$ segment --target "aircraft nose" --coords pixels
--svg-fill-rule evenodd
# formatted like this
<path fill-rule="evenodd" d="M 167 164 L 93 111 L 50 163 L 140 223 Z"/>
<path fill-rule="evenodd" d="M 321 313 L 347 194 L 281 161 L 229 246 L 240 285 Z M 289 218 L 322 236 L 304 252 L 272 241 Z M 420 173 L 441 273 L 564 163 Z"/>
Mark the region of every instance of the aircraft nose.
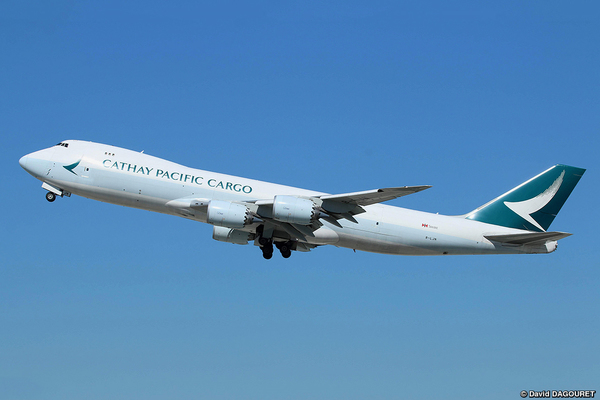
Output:
<path fill-rule="evenodd" d="M 24 169 L 27 170 L 27 168 L 28 156 L 26 155 L 22 157 L 21 157 L 19 161 L 20 166 Z"/>
<path fill-rule="evenodd" d="M 48 158 L 44 152 L 44 150 L 28 154 L 20 158 L 19 163 L 24 170 L 35 177 L 37 177 L 43 174 L 48 171 Z"/>

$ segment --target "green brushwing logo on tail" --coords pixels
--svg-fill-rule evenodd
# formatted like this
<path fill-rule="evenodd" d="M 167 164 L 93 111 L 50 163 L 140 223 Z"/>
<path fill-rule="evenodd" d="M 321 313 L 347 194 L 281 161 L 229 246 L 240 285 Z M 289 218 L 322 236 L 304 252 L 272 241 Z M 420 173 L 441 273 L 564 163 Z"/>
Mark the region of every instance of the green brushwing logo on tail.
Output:
<path fill-rule="evenodd" d="M 561 174 L 554 182 L 551 186 L 542 193 L 531 199 L 518 202 L 503 201 L 504 204 L 515 213 L 540 230 L 547 230 L 540 226 L 537 221 L 530 215 L 540 210 L 548 204 L 554 197 L 558 191 L 564 179 L 565 171 L 563 170 Z"/>
<path fill-rule="evenodd" d="M 585 169 L 563 165 L 556 165 L 542 173 L 466 215 L 467 219 L 513 228 L 534 231 L 546 231 L 585 171 Z"/>
<path fill-rule="evenodd" d="M 70 172 L 76 175 L 78 175 L 72 170 L 77 167 L 81 161 L 80 159 L 79 161 L 78 161 L 74 163 L 63 167 L 64 168 Z"/>

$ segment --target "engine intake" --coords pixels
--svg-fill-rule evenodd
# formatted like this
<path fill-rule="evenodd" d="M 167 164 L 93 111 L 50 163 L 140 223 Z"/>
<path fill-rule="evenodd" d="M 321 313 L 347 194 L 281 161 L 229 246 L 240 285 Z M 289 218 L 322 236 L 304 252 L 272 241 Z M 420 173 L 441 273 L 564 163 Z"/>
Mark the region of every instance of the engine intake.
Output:
<path fill-rule="evenodd" d="M 253 219 L 248 209 L 244 204 L 234 203 L 227 201 L 215 200 L 211 200 L 208 205 L 207 214 L 207 222 L 218 227 L 241 228 L 251 223 Z"/>
<path fill-rule="evenodd" d="M 315 203 L 311 200 L 292 196 L 282 195 L 278 195 L 274 197 L 273 210 L 273 218 L 278 221 L 303 225 L 309 225 L 317 219 L 319 215 L 318 209 Z"/>

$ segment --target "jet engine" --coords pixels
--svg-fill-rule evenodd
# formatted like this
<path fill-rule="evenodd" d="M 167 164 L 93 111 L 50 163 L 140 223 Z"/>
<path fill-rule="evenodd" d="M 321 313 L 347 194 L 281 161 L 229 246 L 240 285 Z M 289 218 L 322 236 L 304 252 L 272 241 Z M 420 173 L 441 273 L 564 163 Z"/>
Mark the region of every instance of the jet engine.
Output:
<path fill-rule="evenodd" d="M 319 216 L 319 212 L 315 203 L 311 200 L 292 196 L 282 195 L 278 195 L 274 197 L 273 210 L 273 219 L 283 222 L 292 223 L 302 225 L 309 225 L 315 221 Z"/>
<path fill-rule="evenodd" d="M 245 245 L 251 240 L 253 240 L 255 235 L 252 233 L 240 230 L 227 228 L 228 227 L 214 226 L 213 229 L 213 239 L 224 242 Z"/>
<path fill-rule="evenodd" d="M 251 223 L 253 219 L 248 209 L 244 204 L 234 203 L 227 201 L 215 200 L 211 200 L 208 205 L 207 214 L 207 222 L 215 226 L 233 228 L 241 228 Z"/>

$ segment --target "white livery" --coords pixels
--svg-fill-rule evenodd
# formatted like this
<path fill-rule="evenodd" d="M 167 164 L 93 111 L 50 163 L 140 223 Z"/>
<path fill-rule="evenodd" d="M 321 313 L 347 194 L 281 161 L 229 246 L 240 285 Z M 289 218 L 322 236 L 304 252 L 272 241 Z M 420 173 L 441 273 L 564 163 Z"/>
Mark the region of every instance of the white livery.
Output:
<path fill-rule="evenodd" d="M 286 259 L 294 251 L 308 251 L 320 245 L 331 245 L 369 252 L 403 255 L 448 255 L 483 254 L 549 253 L 555 250 L 559 239 L 571 235 L 563 232 L 547 232 L 548 227 L 583 174 L 584 169 L 562 165 L 556 165 L 476 210 L 461 216 L 446 216 L 379 204 L 388 200 L 422 191 L 431 186 L 404 186 L 333 195 L 191 168 L 142 153 L 108 145 L 68 139 L 58 145 L 23 156 L 19 162 L 26 171 L 41 181 L 48 201 L 73 194 L 110 203 L 180 216 L 213 225 L 213 238 L 220 241 L 244 245 L 253 241 L 267 259 L 272 257 L 274 245 Z"/>

